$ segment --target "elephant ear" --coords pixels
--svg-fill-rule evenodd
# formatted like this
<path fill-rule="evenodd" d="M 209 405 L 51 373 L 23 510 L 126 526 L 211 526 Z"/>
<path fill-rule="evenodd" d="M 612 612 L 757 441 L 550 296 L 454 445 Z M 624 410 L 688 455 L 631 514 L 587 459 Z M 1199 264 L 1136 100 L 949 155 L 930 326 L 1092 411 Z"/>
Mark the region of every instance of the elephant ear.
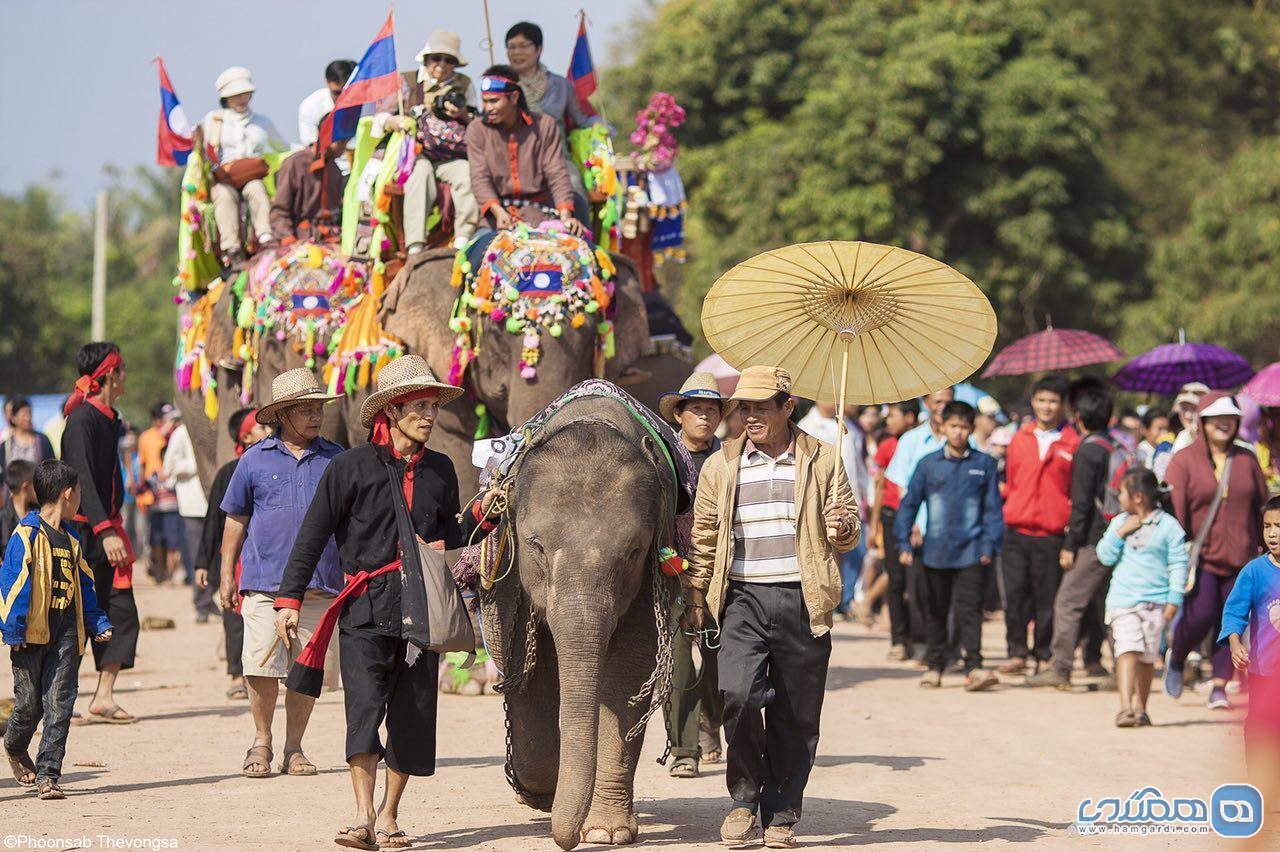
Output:
<path fill-rule="evenodd" d="M 511 670 L 510 665 L 520 665 L 513 658 L 520 653 L 525 637 L 516 635 L 517 624 L 524 622 L 519 617 L 520 604 L 523 597 L 518 572 L 513 568 L 508 572 L 503 564 L 498 569 L 499 579 L 488 589 L 481 587 L 479 594 L 481 623 L 483 627 L 482 640 L 492 660 L 504 679 L 515 679 L 521 672 Z M 492 532 L 493 537 L 501 535 L 504 531 L 500 528 Z M 514 561 L 516 555 L 512 552 L 506 558 Z M 514 535 L 510 544 L 514 548 Z"/>
<path fill-rule="evenodd" d="M 615 382 L 630 368 L 652 350 L 649 325 L 640 280 L 630 259 L 616 254 L 610 254 L 618 272 L 615 281 L 615 298 L 617 302 L 616 318 L 614 323 L 615 357 L 609 361 L 606 370 L 606 377 Z"/>

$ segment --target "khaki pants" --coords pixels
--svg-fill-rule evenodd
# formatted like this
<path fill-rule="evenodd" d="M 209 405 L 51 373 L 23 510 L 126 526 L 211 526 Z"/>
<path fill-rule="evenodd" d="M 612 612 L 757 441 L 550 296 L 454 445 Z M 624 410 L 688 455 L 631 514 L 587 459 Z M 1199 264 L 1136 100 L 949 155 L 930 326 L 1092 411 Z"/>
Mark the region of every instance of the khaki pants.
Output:
<path fill-rule="evenodd" d="M 254 233 L 260 240 L 270 238 L 272 233 L 269 220 L 271 201 L 264 184 L 260 179 L 248 182 L 240 192 L 226 184 L 214 183 L 211 190 L 211 198 L 214 208 L 215 221 L 218 229 L 220 247 L 224 253 L 243 248 L 240 227 L 241 220 L 240 205 L 242 196 L 247 205 Z"/>
<path fill-rule="evenodd" d="M 315 589 L 308 589 L 299 612 L 296 641 L 290 649 L 278 640 L 275 630 L 274 596 L 265 593 L 249 591 L 243 594 L 241 609 L 244 627 L 244 641 L 242 653 L 243 673 L 248 676 L 286 678 L 291 664 L 310 640 L 325 612 L 334 599 L 334 595 Z M 338 643 L 335 637 L 326 648 L 324 685 L 327 692 L 339 688 L 340 661 Z"/>
<path fill-rule="evenodd" d="M 454 239 L 469 241 L 475 232 L 479 216 L 479 208 L 471 189 L 469 162 L 463 159 L 434 164 L 425 158 L 419 157 L 404 187 L 404 220 L 405 240 L 408 245 L 425 242 L 428 216 L 438 197 L 437 181 L 450 183 L 455 214 L 454 223 Z"/>

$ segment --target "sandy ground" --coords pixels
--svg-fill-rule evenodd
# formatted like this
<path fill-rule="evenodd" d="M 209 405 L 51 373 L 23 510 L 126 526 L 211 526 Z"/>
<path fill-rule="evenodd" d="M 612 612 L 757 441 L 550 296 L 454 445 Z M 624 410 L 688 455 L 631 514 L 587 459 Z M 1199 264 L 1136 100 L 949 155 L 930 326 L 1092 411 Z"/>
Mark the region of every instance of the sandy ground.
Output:
<path fill-rule="evenodd" d="M 1176 703 L 1159 694 L 1150 705 L 1156 728 L 1130 731 L 1112 728 L 1115 695 L 1078 690 L 1072 695 L 1005 685 L 988 694 L 964 694 L 957 675 L 948 676 L 943 690 L 927 692 L 916 687 L 918 671 L 886 662 L 886 634 L 841 624 L 836 629 L 817 765 L 811 779 L 800 833 L 810 847 L 887 846 L 1035 846 L 1041 848 L 1216 848 L 1227 844 L 1213 837 L 1080 838 L 1071 827 L 1080 799 L 1127 795 L 1145 785 L 1155 785 L 1167 796 L 1208 796 L 1219 783 L 1243 780 L 1242 745 L 1235 713 L 1212 713 L 1191 693 Z M 199 849 L 330 849 L 333 830 L 348 817 L 352 800 L 343 758 L 342 694 L 328 692 L 316 707 L 305 745 L 321 773 L 313 778 L 244 779 L 238 769 L 253 732 L 247 702 L 225 700 L 226 675 L 214 656 L 220 625 L 194 625 L 187 590 L 146 586 L 137 590 L 141 614 L 175 618 L 177 630 L 142 632 L 138 667 L 121 677 L 120 703 L 143 719 L 133 726 L 73 726 L 63 776 L 69 799 L 45 803 L 7 777 L 0 782 L 0 842 L 6 848 L 55 848 L 59 839 L 84 838 L 91 848 L 137 848 L 138 839 L 161 839 L 171 848 Z M 504 780 L 501 705 L 499 697 L 441 697 L 439 775 L 411 782 L 399 820 L 420 849 L 553 850 L 548 817 L 517 805 Z M 718 827 L 726 808 L 723 766 L 709 766 L 699 780 L 673 780 L 654 760 L 661 753 L 663 727 L 651 723 L 636 786 L 643 844 L 674 849 L 717 848 Z M 986 623 L 986 648 L 997 663 L 1002 656 L 1002 623 Z M 81 670 L 81 711 L 96 680 L 88 656 Z M 0 665 L 0 695 L 10 682 L 7 657 Z M 1268 830 L 1270 848 L 1280 848 L 1280 831 Z M 276 720 L 277 737 L 283 738 L 282 710 Z"/>

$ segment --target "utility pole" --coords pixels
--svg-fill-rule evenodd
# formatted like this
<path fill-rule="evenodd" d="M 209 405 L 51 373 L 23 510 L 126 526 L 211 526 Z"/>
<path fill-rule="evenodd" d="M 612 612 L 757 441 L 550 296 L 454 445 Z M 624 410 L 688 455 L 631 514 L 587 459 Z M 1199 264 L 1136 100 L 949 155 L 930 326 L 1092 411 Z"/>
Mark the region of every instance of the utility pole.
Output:
<path fill-rule="evenodd" d="M 96 204 L 92 290 L 91 340 L 98 341 L 105 339 L 105 315 L 108 195 L 106 190 L 100 190 L 97 195 Z"/>

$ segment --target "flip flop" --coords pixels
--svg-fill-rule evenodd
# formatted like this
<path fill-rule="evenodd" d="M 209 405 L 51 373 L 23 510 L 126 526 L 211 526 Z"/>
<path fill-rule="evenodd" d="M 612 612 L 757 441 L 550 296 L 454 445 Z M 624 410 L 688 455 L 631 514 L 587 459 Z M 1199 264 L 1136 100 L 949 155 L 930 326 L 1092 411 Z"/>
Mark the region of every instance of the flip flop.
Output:
<path fill-rule="evenodd" d="M 398 830 L 394 832 L 389 832 L 383 829 L 377 829 L 375 833 L 376 838 L 386 837 L 385 841 L 379 839 L 378 844 L 380 848 L 405 848 L 409 846 L 410 842 L 406 833 L 402 830 Z M 402 842 L 393 842 L 398 840 Z"/>
<path fill-rule="evenodd" d="M 20 785 L 29 787 L 36 785 L 36 768 L 29 755 L 25 752 L 19 755 L 6 752 L 14 778 Z M 30 780 L 23 781 L 21 772 L 30 774 Z"/>
<path fill-rule="evenodd" d="M 128 713 L 117 705 L 113 705 L 107 713 L 103 713 L 89 710 L 84 717 L 86 723 L 95 724 L 106 724 L 125 725 L 132 724 L 137 721 L 136 717 Z"/>
<path fill-rule="evenodd" d="M 242 683 L 231 686 L 225 692 L 225 698 L 235 700 L 247 700 L 248 695 L 246 686 Z"/>
<path fill-rule="evenodd" d="M 271 775 L 270 765 L 273 757 L 272 749 L 265 745 L 255 745 L 248 748 L 242 768 L 242 775 L 251 778 L 265 778 Z M 265 766 L 266 770 L 252 770 L 248 767 L 257 764 Z M 261 758 L 262 753 L 266 755 L 265 759 Z"/>
<path fill-rule="evenodd" d="M 317 768 L 307 759 L 302 751 L 291 751 L 284 754 L 280 768 L 280 773 L 292 776 L 315 776 L 318 772 Z"/>
<path fill-rule="evenodd" d="M 373 851 L 380 848 L 378 844 L 365 838 L 371 837 L 368 827 L 363 826 L 348 826 L 338 832 L 334 838 L 334 843 L 342 847 Z"/>

